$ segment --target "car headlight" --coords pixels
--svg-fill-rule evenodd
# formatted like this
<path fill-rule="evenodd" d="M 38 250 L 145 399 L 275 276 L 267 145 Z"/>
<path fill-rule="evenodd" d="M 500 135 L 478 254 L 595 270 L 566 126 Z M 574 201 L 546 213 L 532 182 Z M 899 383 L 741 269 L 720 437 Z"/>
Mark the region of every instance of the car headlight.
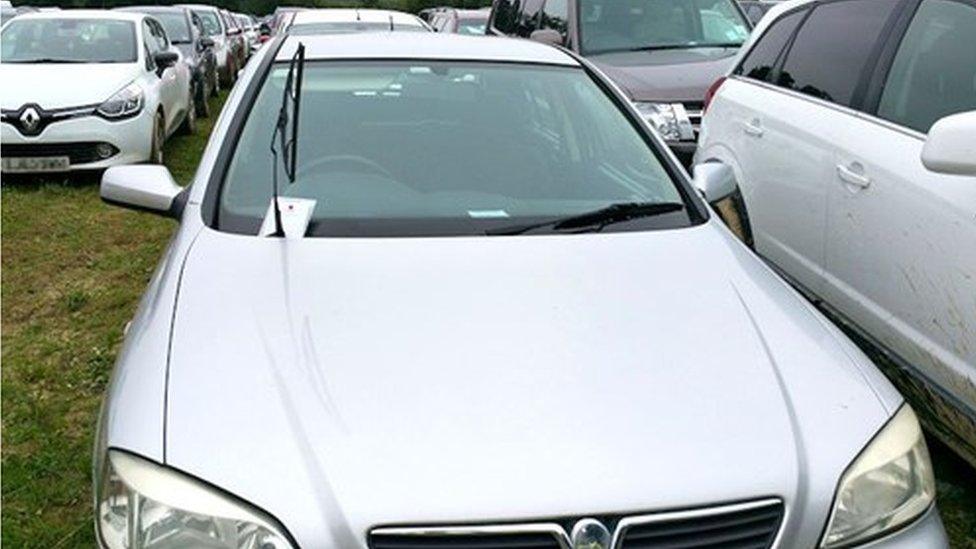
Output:
<path fill-rule="evenodd" d="M 276 549 L 293 548 L 288 539 L 263 513 L 219 492 L 199 481 L 160 465 L 124 452 L 110 450 L 97 483 L 96 506 L 96 522 L 102 544 L 107 549 L 171 549 L 191 547 L 214 549 Z"/>
<path fill-rule="evenodd" d="M 97 109 L 97 112 L 104 117 L 113 119 L 124 118 L 136 115 L 142 110 L 144 103 L 144 94 L 141 88 L 133 82 L 102 103 Z"/>
<path fill-rule="evenodd" d="M 679 103 L 636 102 L 635 106 L 641 114 L 661 136 L 666 141 L 694 140 L 694 131 L 689 117 L 683 105 Z"/>
<path fill-rule="evenodd" d="M 841 479 L 831 515 L 821 547 L 826 548 L 844 547 L 876 537 L 906 525 L 928 510 L 935 498 L 935 480 L 926 445 L 916 415 L 906 403 L 847 470 Z"/>

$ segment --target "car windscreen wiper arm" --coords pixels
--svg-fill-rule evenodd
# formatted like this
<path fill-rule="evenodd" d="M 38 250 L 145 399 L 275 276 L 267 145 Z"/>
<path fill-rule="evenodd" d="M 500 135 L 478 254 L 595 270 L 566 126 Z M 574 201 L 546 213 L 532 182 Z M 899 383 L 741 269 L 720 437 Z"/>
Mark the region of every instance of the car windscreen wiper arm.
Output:
<path fill-rule="evenodd" d="M 685 204 L 674 202 L 634 202 L 630 203 L 618 203 L 590 212 L 537 223 L 486 230 L 486 235 L 493 236 L 511 236 L 524 234 L 533 230 L 549 227 L 558 232 L 597 232 L 609 225 L 637 219 L 677 212 L 685 209 Z"/>
<path fill-rule="evenodd" d="M 102 61 L 93 61 L 72 59 L 54 58 L 38 58 L 34 59 L 14 60 L 4 61 L 6 63 L 42 64 L 71 64 L 94 63 L 98 63 Z"/>

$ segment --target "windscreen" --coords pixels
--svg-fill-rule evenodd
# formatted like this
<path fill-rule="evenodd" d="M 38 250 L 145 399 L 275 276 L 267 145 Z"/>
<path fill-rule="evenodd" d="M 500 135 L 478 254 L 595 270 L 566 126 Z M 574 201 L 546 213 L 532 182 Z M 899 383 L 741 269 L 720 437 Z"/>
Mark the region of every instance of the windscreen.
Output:
<path fill-rule="evenodd" d="M 184 43 L 189 43 L 191 40 L 189 23 L 187 18 L 183 13 L 175 12 L 154 12 L 150 14 L 161 23 L 171 43 L 177 44 Z"/>
<path fill-rule="evenodd" d="M 221 35 L 222 33 L 221 26 L 217 14 L 208 10 L 194 11 L 200 18 L 203 32 L 207 37 Z"/>
<path fill-rule="evenodd" d="M 582 69 L 504 64 L 460 64 L 441 62 L 310 62 L 305 66 L 299 121 L 296 183 L 288 184 L 269 150 L 288 68 L 277 65 L 265 81 L 246 122 L 225 176 L 217 213 L 217 228 L 255 234 L 270 204 L 273 169 L 277 169 L 282 196 L 316 199 L 310 234 L 350 236 L 475 235 L 504 224 L 591 212 L 620 202 L 682 203 L 684 198 L 652 147 L 613 101 Z M 616 227 L 622 230 L 685 226 L 691 222 L 686 207 L 677 212 Z"/>
<path fill-rule="evenodd" d="M 131 63 L 137 61 L 137 53 L 134 23 L 128 21 L 99 19 L 69 19 L 46 19 L 15 19 L 5 26 L 0 37 L 0 61 L 7 63 Z"/>
<path fill-rule="evenodd" d="M 473 35 L 486 35 L 487 18 L 460 18 L 458 24 L 458 28 L 457 32 L 460 34 Z"/>
<path fill-rule="evenodd" d="M 582 50 L 587 54 L 660 48 L 689 48 L 715 46 L 740 46 L 749 36 L 749 25 L 731 0 L 580 0 L 580 31 L 582 39 Z"/>

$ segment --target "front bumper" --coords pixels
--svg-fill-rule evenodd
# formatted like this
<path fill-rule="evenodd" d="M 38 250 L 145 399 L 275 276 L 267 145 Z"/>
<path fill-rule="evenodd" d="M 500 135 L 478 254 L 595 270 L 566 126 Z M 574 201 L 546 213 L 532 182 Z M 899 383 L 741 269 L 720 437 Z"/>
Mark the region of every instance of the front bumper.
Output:
<path fill-rule="evenodd" d="M 887 536 L 866 544 L 857 546 L 858 549 L 950 549 L 948 539 L 936 507 L 932 506 L 920 519 L 905 528 Z"/>
<path fill-rule="evenodd" d="M 69 156 L 71 162 L 68 171 L 101 169 L 116 165 L 137 163 L 147 161 L 151 155 L 153 115 L 145 108 L 138 116 L 120 121 L 110 121 L 94 115 L 70 119 L 50 124 L 39 136 L 25 136 L 9 123 L 0 123 L 0 137 L 3 157 L 60 156 Z M 117 151 L 107 158 L 98 158 L 89 152 L 92 144 L 107 143 Z"/>

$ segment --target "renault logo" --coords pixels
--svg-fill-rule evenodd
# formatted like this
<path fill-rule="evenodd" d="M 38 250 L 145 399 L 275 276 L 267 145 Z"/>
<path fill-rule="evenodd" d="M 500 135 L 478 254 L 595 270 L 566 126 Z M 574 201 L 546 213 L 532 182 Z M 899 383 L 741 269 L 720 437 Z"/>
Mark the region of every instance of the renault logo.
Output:
<path fill-rule="evenodd" d="M 34 107 L 27 107 L 22 113 L 19 118 L 20 121 L 23 128 L 26 132 L 31 133 L 37 129 L 42 117 Z"/>
<path fill-rule="evenodd" d="M 574 526 L 571 533 L 572 549 L 610 549 L 612 538 L 611 534 L 607 527 L 595 519 L 589 518 L 585 518 L 578 521 Z"/>

